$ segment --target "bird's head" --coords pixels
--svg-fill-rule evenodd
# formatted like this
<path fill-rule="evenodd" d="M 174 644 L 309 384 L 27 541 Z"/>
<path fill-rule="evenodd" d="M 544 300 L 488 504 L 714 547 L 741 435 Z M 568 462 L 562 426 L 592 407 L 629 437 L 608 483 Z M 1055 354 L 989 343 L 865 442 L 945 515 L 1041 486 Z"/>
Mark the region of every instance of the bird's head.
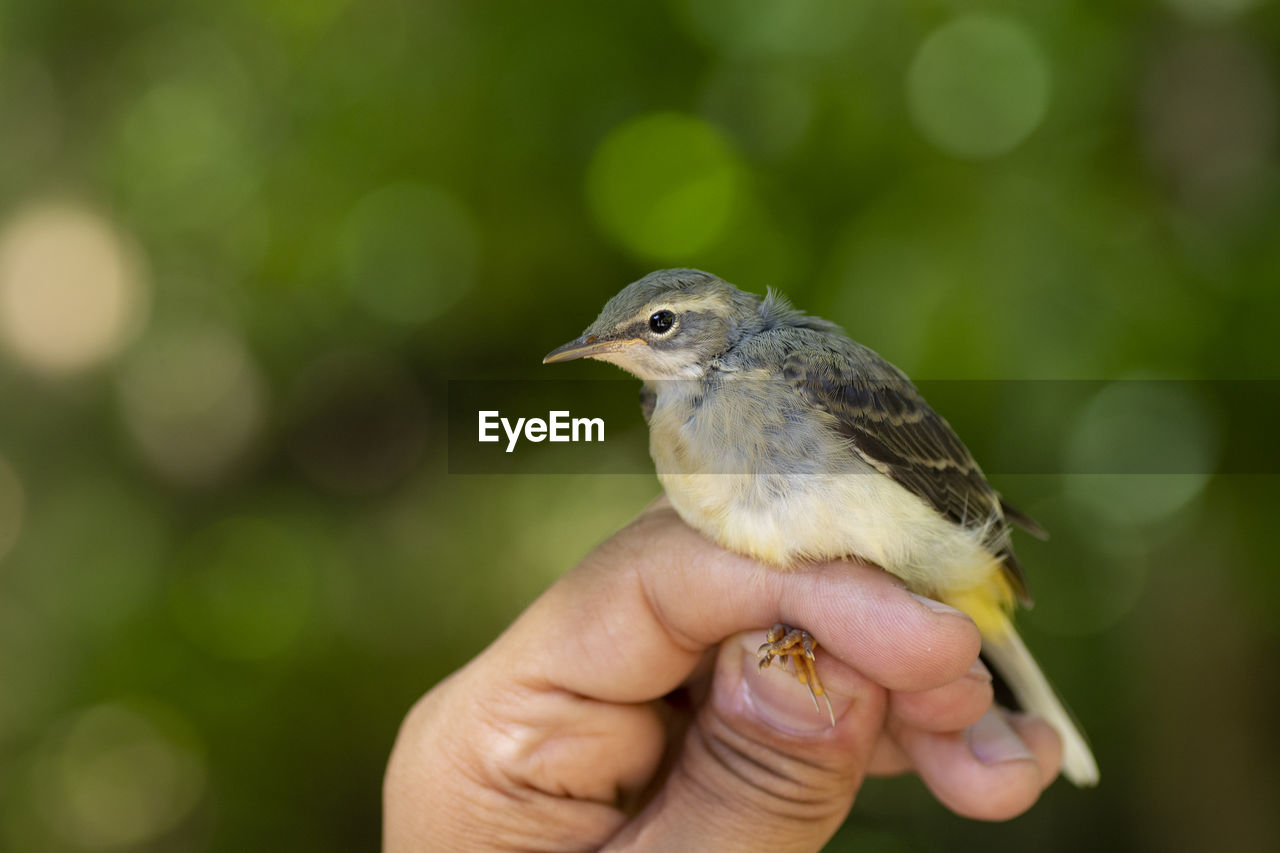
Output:
<path fill-rule="evenodd" d="M 700 378 L 710 362 L 731 347 L 759 321 L 760 297 L 744 292 L 713 275 L 689 268 L 656 271 L 625 287 L 606 304 L 598 317 L 578 338 L 552 351 L 542 361 L 547 364 L 585 357 L 611 362 L 645 381 Z"/>

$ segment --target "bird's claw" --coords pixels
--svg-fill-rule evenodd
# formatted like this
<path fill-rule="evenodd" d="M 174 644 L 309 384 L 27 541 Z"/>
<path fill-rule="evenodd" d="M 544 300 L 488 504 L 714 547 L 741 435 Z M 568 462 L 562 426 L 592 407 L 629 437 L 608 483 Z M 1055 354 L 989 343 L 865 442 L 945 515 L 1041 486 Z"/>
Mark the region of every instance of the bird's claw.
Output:
<path fill-rule="evenodd" d="M 758 669 L 763 670 L 777 660 L 780 667 L 785 667 L 789 659 L 794 659 L 797 680 L 807 687 L 816 711 L 820 712 L 817 696 L 822 696 L 826 704 L 831 725 L 835 725 L 834 712 L 829 698 L 817 674 L 815 653 L 817 641 L 806 631 L 778 623 L 766 633 L 766 642 L 757 649 Z"/>

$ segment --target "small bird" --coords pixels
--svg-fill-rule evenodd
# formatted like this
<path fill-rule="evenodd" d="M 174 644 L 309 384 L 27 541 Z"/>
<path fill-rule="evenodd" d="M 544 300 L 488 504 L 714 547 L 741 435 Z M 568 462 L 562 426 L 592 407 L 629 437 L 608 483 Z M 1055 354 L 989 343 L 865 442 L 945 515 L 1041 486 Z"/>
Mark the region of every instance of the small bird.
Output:
<path fill-rule="evenodd" d="M 783 571 L 811 562 L 855 558 L 873 562 L 901 579 L 909 589 L 965 611 L 981 631 L 984 655 L 993 663 L 1025 710 L 1039 715 L 1056 728 L 1064 742 L 1063 772 L 1075 785 L 1095 785 L 1100 774 L 1087 742 L 1015 630 L 1010 615 L 1016 601 L 1030 606 L 1031 594 L 1010 542 L 1010 522 L 1042 537 L 1044 533 L 1032 520 L 1004 503 L 948 423 L 929 406 L 904 373 L 870 349 L 849 339 L 838 325 L 794 309 L 771 289 L 763 299 L 698 269 L 655 271 L 619 291 L 581 336 L 546 355 L 544 364 L 586 357 L 614 363 L 643 381 L 642 403 L 650 431 L 650 450 L 660 480 L 678 515 L 713 542 Z M 815 667 L 815 641 L 806 631 L 776 624 L 760 650 L 760 665 L 793 659 L 798 678 L 814 696 L 825 695 Z"/>

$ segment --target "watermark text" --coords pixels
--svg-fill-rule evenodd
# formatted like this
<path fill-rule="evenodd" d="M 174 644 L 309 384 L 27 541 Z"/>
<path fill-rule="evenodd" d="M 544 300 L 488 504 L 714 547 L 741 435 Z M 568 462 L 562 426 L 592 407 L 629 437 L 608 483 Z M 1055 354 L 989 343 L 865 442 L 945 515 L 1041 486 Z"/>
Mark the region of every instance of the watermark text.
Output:
<path fill-rule="evenodd" d="M 511 453 L 522 436 L 526 440 L 533 442 L 604 442 L 604 422 L 602 418 L 573 418 L 568 410 L 554 410 L 549 412 L 547 418 L 518 418 L 513 422 L 495 410 L 480 410 L 478 414 L 478 441 L 483 442 L 499 442 L 502 438 L 498 431 L 504 432 L 507 440 L 506 452 Z"/>

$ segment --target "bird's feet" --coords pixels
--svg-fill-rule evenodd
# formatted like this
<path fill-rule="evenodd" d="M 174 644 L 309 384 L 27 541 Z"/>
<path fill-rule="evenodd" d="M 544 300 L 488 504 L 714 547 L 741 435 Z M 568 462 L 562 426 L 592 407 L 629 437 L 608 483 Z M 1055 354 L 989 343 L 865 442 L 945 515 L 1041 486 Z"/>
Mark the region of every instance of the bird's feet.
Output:
<path fill-rule="evenodd" d="M 780 666 L 785 667 L 788 659 L 793 659 L 797 680 L 808 688 L 816 710 L 820 711 L 817 697 L 822 696 L 826 704 L 832 727 L 835 723 L 832 705 L 816 672 L 814 653 L 818 644 L 809 632 L 778 623 L 766 635 L 766 642 L 760 646 L 757 652 L 759 670 L 765 669 L 777 658 Z"/>

